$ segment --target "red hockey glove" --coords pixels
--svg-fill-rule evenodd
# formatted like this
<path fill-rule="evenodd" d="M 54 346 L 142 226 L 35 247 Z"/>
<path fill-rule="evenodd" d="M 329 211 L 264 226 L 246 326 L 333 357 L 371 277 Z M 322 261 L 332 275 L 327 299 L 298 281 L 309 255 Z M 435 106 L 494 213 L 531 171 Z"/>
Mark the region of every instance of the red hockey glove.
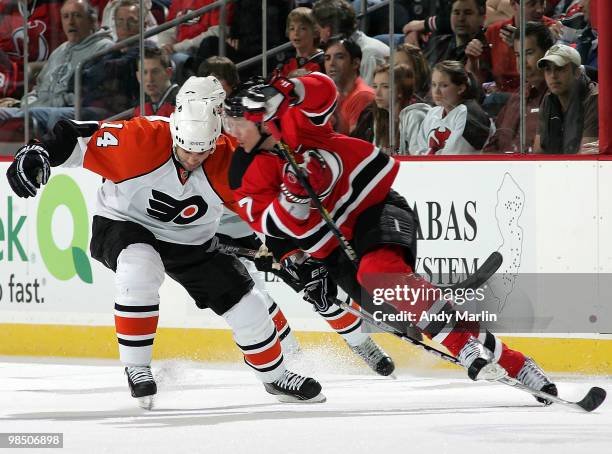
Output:
<path fill-rule="evenodd" d="M 299 97 L 295 91 L 295 84 L 289 79 L 282 77 L 274 78 L 268 85 L 257 85 L 247 90 L 246 96 L 243 100 L 243 105 L 245 109 L 244 117 L 248 120 L 256 122 L 266 122 L 282 116 L 289 106 L 299 101 Z"/>
<path fill-rule="evenodd" d="M 317 195 L 323 194 L 331 187 L 333 180 L 333 174 L 330 168 L 317 150 L 307 150 L 301 154 L 296 154 L 296 160 L 302 172 L 306 177 L 312 188 Z M 281 185 L 282 192 L 290 202 L 301 203 L 309 203 L 310 197 L 306 189 L 300 184 L 299 180 L 292 167 L 287 163 L 284 169 L 283 181 Z"/>

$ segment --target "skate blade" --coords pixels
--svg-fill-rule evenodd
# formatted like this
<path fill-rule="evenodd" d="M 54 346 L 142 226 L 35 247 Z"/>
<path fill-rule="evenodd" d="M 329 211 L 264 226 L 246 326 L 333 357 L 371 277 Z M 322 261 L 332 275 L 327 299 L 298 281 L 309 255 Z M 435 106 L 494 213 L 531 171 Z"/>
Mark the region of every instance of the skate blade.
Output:
<path fill-rule="evenodd" d="M 391 373 L 391 374 L 387 376 L 389 378 L 395 380 L 399 379 L 398 378 L 394 373 Z"/>
<path fill-rule="evenodd" d="M 139 407 L 144 409 L 147 410 L 152 410 L 154 405 L 154 395 L 150 395 L 152 396 L 145 396 L 136 398 Z"/>
<path fill-rule="evenodd" d="M 318 395 L 310 399 L 300 399 L 294 396 L 285 395 L 279 394 L 275 396 L 279 402 L 286 403 L 322 403 L 326 401 L 326 396 L 320 393 Z"/>
<path fill-rule="evenodd" d="M 477 376 L 476 380 L 496 381 L 503 377 L 507 376 L 507 371 L 497 363 L 490 363 L 483 367 Z"/>

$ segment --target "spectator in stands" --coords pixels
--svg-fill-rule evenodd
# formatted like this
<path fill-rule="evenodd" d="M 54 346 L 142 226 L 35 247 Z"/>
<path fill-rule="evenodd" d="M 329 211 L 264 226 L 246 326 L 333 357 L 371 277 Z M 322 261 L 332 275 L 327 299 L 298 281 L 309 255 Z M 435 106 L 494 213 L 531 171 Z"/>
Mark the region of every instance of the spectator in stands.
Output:
<path fill-rule="evenodd" d="M 430 15 L 429 13 L 435 11 L 434 7 L 436 2 L 431 0 L 395 0 L 394 11 L 394 17 L 396 45 L 402 44 L 404 37 L 402 30 L 403 25 L 414 20 L 421 20 Z M 366 22 L 367 28 L 365 31 L 368 35 L 373 36 L 377 39 L 388 45 L 389 41 L 388 29 L 389 23 L 388 12 L 390 8 L 386 5 L 368 13 Z M 352 0 L 352 6 L 357 14 L 361 14 L 362 0 Z M 377 6 L 385 0 L 367 0 L 367 7 Z"/>
<path fill-rule="evenodd" d="M 428 101 L 431 99 L 430 83 L 431 81 L 431 69 L 420 48 L 411 44 L 404 43 L 406 44 L 401 44 L 395 49 L 394 58 L 394 65 L 405 64 L 413 71 L 415 79 L 415 94 L 421 98 Z"/>
<path fill-rule="evenodd" d="M 144 116 L 154 115 L 169 117 L 174 110 L 176 95 L 180 87 L 178 85 L 171 82 L 173 72 L 171 63 L 169 57 L 157 47 L 145 47 L 144 64 L 144 71 L 141 72 L 140 63 L 138 61 L 138 70 L 136 74 L 139 83 L 143 84 L 146 97 Z M 141 116 L 140 106 L 138 105 L 134 110 L 134 116 Z"/>
<path fill-rule="evenodd" d="M 416 140 L 421 123 L 430 109 L 429 105 L 425 103 L 415 94 L 416 82 L 415 75 L 411 68 L 404 64 L 396 65 L 393 70 L 395 95 L 394 104 L 394 143 L 391 147 L 390 140 L 389 113 L 390 105 L 389 64 L 384 64 L 377 67 L 374 74 L 373 87 L 375 91 L 375 101 L 362 114 L 352 135 L 363 139 L 372 142 L 388 154 L 409 154 L 409 150 L 417 148 Z"/>
<path fill-rule="evenodd" d="M 514 11 L 512 4 L 513 0 L 487 0 L 487 11 L 486 15 L 485 26 L 487 27 L 495 22 L 507 20 L 513 17 Z"/>
<path fill-rule="evenodd" d="M 574 48 L 562 44 L 558 44 L 551 47 L 542 59 L 537 64 L 544 72 L 544 76 L 550 93 L 545 96 L 540 110 L 538 135 L 535 140 L 535 151 L 540 153 L 557 154 L 574 154 L 580 152 L 586 144 L 596 141 L 598 137 L 598 86 L 587 77 L 582 70 L 580 55 Z"/>
<path fill-rule="evenodd" d="M 83 77 L 83 106 L 102 109 L 102 119 L 132 108 L 139 100 L 139 85 L 136 75 L 138 64 L 140 48 L 138 42 L 133 45 L 109 52 L 86 70 Z M 139 0 L 119 0 L 113 4 L 116 35 L 119 42 L 139 33 Z M 148 47 L 155 47 L 155 43 L 147 39 L 144 44 Z"/>
<path fill-rule="evenodd" d="M 326 43 L 331 38 L 348 38 L 359 46 L 362 58 L 360 72 L 361 76 L 366 84 L 371 84 L 373 77 L 373 72 L 377 65 L 384 63 L 384 59 L 389 56 L 389 47 L 381 42 L 364 34 L 363 32 L 357 30 L 357 24 L 355 12 L 350 4 L 345 0 L 317 0 L 313 7 L 312 13 L 319 27 L 321 43 Z"/>
<path fill-rule="evenodd" d="M 490 25 L 486 31 L 485 36 L 490 48 L 492 73 L 498 91 L 507 92 L 512 92 L 518 89 L 520 81 L 517 63 L 514 57 L 513 41 L 513 36 L 520 19 L 521 0 L 510 0 L 514 13 L 513 18 L 496 22 Z M 542 22 L 548 26 L 557 25 L 555 21 L 543 15 L 545 0 L 524 0 L 525 20 L 529 22 Z M 484 45 L 482 41 L 475 39 L 467 45 L 466 52 L 469 58 L 468 71 L 472 72 L 480 83 L 487 81 L 480 79 L 479 61 L 484 51 Z"/>
<path fill-rule="evenodd" d="M 221 8 L 215 8 L 203 14 L 199 18 L 195 18 L 163 32 L 158 35 L 158 44 L 172 59 L 176 66 L 176 78 L 180 83 L 187 79 L 197 69 L 195 62 L 191 63 L 190 57 L 195 55 L 203 40 L 209 37 L 220 37 L 220 22 Z M 213 3 L 216 0 L 172 0 L 169 11 L 167 20 L 172 20 Z M 234 7 L 234 3 L 228 3 L 225 7 L 225 16 L 226 24 L 231 23 Z M 190 61 L 185 69 L 184 66 L 188 60 Z M 229 30 L 226 26 L 225 31 Z"/>
<path fill-rule="evenodd" d="M 339 95 L 337 108 L 332 119 L 335 131 L 348 135 L 353 131 L 362 112 L 375 98 L 374 90 L 366 84 L 359 74 L 362 54 L 359 46 L 353 41 L 349 39 L 329 39 L 325 51 L 325 72 L 334 80 Z"/>
<path fill-rule="evenodd" d="M 484 50 L 480 58 L 479 69 L 483 74 L 490 72 L 490 55 L 489 46 L 484 34 L 483 26 L 485 17 L 486 7 L 486 0 L 452 0 L 450 19 L 452 34 L 446 34 L 434 33 L 430 39 L 424 53 L 431 67 L 438 62 L 445 60 L 454 60 L 465 63 L 467 59 L 465 52 L 467 45 L 474 39 L 481 40 Z M 488 76 L 483 76 L 482 79 L 488 79 Z"/>
<path fill-rule="evenodd" d="M 61 8 L 62 28 L 68 40 L 58 47 L 50 56 L 39 75 L 34 90 L 26 95 L 29 107 L 29 113 L 36 121 L 41 133 L 50 129 L 58 118 L 53 114 L 56 108 L 74 105 L 73 81 L 75 68 L 78 63 L 89 56 L 112 45 L 111 34 L 105 29 L 97 30 L 97 11 L 85 0 L 65 0 Z M 0 120 L 13 117 L 23 118 L 24 112 L 19 107 L 0 108 Z M 22 103 L 14 99 L 13 104 Z M 97 116 L 96 111 L 91 114 Z"/>
<path fill-rule="evenodd" d="M 291 11 L 287 18 L 286 34 L 294 48 L 294 52 L 279 54 L 285 57 L 277 65 L 274 71 L 275 76 L 289 77 L 291 73 L 300 68 L 303 68 L 309 71 L 315 71 L 324 72 L 324 54 L 322 50 L 318 48 L 319 40 L 318 32 L 316 28 L 316 23 L 312 15 L 311 9 L 303 7 L 299 7 Z"/>
<path fill-rule="evenodd" d="M 452 33 L 450 22 L 450 13 L 452 4 L 452 0 L 430 0 L 429 4 L 430 6 L 429 14 L 424 19 L 411 21 L 404 25 L 402 31 L 404 34 L 405 42 L 420 47 L 423 43 L 424 37 L 428 37 L 432 32 L 441 35 Z"/>
<path fill-rule="evenodd" d="M 475 92 L 474 83 L 470 78 L 462 63 L 455 61 L 443 61 L 434 66 L 432 76 L 432 97 L 436 105 L 427 114 L 421 125 L 417 139 L 417 147 L 413 154 L 470 154 L 479 153 L 485 146 L 490 136 L 495 132 L 495 128 L 487 115 L 474 99 Z"/>
<path fill-rule="evenodd" d="M 204 61 L 198 68 L 197 76 L 200 77 L 214 76 L 221 84 L 228 98 L 229 96 L 239 86 L 240 82 L 238 71 L 235 64 L 229 58 L 220 56 L 213 56 Z"/>
<path fill-rule="evenodd" d="M 538 126 L 540 106 L 544 97 L 548 90 L 546 84 L 543 71 L 538 67 L 538 62 L 554 43 L 552 34 L 542 22 L 527 22 L 525 30 L 525 72 L 526 84 L 525 88 L 526 110 L 526 131 L 525 144 L 528 152 L 533 150 L 534 142 Z M 499 113 L 496 119 L 496 131 L 484 151 L 493 153 L 500 152 L 520 152 L 520 123 L 521 119 L 520 104 L 520 95 L 517 91 L 509 99 Z M 520 57 L 520 31 L 516 30 L 514 40 L 514 49 L 517 61 Z"/>
<path fill-rule="evenodd" d="M 120 37 L 120 33 L 117 29 L 117 22 L 115 12 L 121 0 L 110 0 L 104 8 L 102 16 L 101 25 L 102 27 L 106 27 L 110 29 L 114 40 L 119 41 L 126 38 L 125 32 L 122 32 L 124 37 Z M 145 21 L 144 25 L 146 30 L 154 27 L 158 25 L 155 18 L 151 12 L 152 4 L 152 0 L 144 0 L 144 5 L 146 10 Z M 135 25 L 131 24 L 130 26 L 136 28 L 136 32 L 127 36 L 129 37 L 138 32 L 139 28 L 139 18 L 138 21 Z M 148 39 L 155 41 L 158 38 L 155 36 Z"/>
<path fill-rule="evenodd" d="M 0 4 L 0 107 L 12 107 L 15 103 L 14 98 L 23 96 L 24 59 L 24 18 L 20 12 L 19 5 L 23 0 L 3 0 Z M 30 80 L 35 80 L 35 76 L 49 56 L 65 39 L 65 35 L 62 30 L 61 16 L 60 12 L 62 0 L 27 0 L 28 26 L 28 52 L 30 76 Z"/>
<path fill-rule="evenodd" d="M 585 66 L 588 66 L 594 68 L 598 68 L 598 33 L 591 23 L 591 0 L 583 0 L 583 9 L 584 17 L 587 23 L 587 27 L 581 32 L 576 41 L 576 47 L 581 56 L 581 60 Z"/>
<path fill-rule="evenodd" d="M 230 27 L 225 49 L 227 57 L 237 64 L 245 60 L 262 54 L 262 0 L 234 0 L 235 11 L 242 12 L 235 15 Z M 284 43 L 286 39 L 284 31 L 286 19 L 291 9 L 291 2 L 284 0 L 267 0 L 267 48 L 271 49 Z M 196 54 L 193 66 L 197 69 L 201 63 L 211 56 L 218 55 L 219 41 L 218 36 L 211 36 L 202 40 Z M 263 65 L 259 62 L 239 70 L 243 79 L 253 75 L 261 75 Z M 267 60 L 269 67 L 274 65 L 276 58 L 272 57 Z"/>

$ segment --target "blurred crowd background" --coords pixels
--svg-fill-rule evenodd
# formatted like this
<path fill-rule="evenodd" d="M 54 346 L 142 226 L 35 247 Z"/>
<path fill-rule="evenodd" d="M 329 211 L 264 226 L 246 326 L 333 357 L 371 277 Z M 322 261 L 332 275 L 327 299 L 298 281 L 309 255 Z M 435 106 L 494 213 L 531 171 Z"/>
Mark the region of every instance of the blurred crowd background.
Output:
<path fill-rule="evenodd" d="M 0 153 L 9 154 L 30 137 L 46 133 L 61 117 L 82 120 L 126 119 L 138 115 L 170 115 L 179 86 L 191 75 L 215 75 L 229 94 L 250 77 L 293 77 L 312 71 L 324 72 L 334 80 L 338 91 L 338 106 L 331 120 L 336 131 L 373 142 L 388 153 L 405 155 L 511 153 L 582 154 L 599 153 L 599 109 L 598 30 L 593 20 L 593 0 L 256 0 L 3 0 L 0 4 Z M 146 31 L 145 38 L 140 40 L 140 30 Z"/>

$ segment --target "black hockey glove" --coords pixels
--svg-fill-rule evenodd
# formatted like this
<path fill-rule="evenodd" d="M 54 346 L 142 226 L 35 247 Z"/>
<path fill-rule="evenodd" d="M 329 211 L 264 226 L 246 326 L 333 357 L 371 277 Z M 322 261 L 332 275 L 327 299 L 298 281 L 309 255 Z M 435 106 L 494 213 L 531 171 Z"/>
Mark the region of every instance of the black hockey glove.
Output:
<path fill-rule="evenodd" d="M 249 121 L 258 122 L 262 121 L 266 122 L 282 116 L 289 106 L 299 101 L 299 97 L 295 91 L 296 85 L 292 80 L 283 77 L 279 77 L 272 80 L 266 85 L 257 85 L 252 87 L 247 90 L 245 99 L 243 97 L 243 105 L 245 109 L 244 117 Z"/>
<path fill-rule="evenodd" d="M 273 272 L 274 257 L 268 250 L 266 246 L 262 244 L 253 259 L 256 269 L 261 272 Z"/>
<path fill-rule="evenodd" d="M 309 257 L 305 259 L 302 254 L 297 254 L 283 260 L 283 268 L 304 286 L 304 290 L 303 299 L 314 306 L 316 312 L 326 312 L 335 301 L 337 294 L 337 286 L 331 279 L 325 266 Z"/>
<path fill-rule="evenodd" d="M 16 195 L 23 198 L 34 197 L 41 186 L 47 183 L 50 175 L 50 168 L 49 155 L 46 149 L 39 143 L 33 142 L 20 148 L 16 154 L 13 162 L 9 167 L 7 171 L 7 177 L 9 184 Z"/>

